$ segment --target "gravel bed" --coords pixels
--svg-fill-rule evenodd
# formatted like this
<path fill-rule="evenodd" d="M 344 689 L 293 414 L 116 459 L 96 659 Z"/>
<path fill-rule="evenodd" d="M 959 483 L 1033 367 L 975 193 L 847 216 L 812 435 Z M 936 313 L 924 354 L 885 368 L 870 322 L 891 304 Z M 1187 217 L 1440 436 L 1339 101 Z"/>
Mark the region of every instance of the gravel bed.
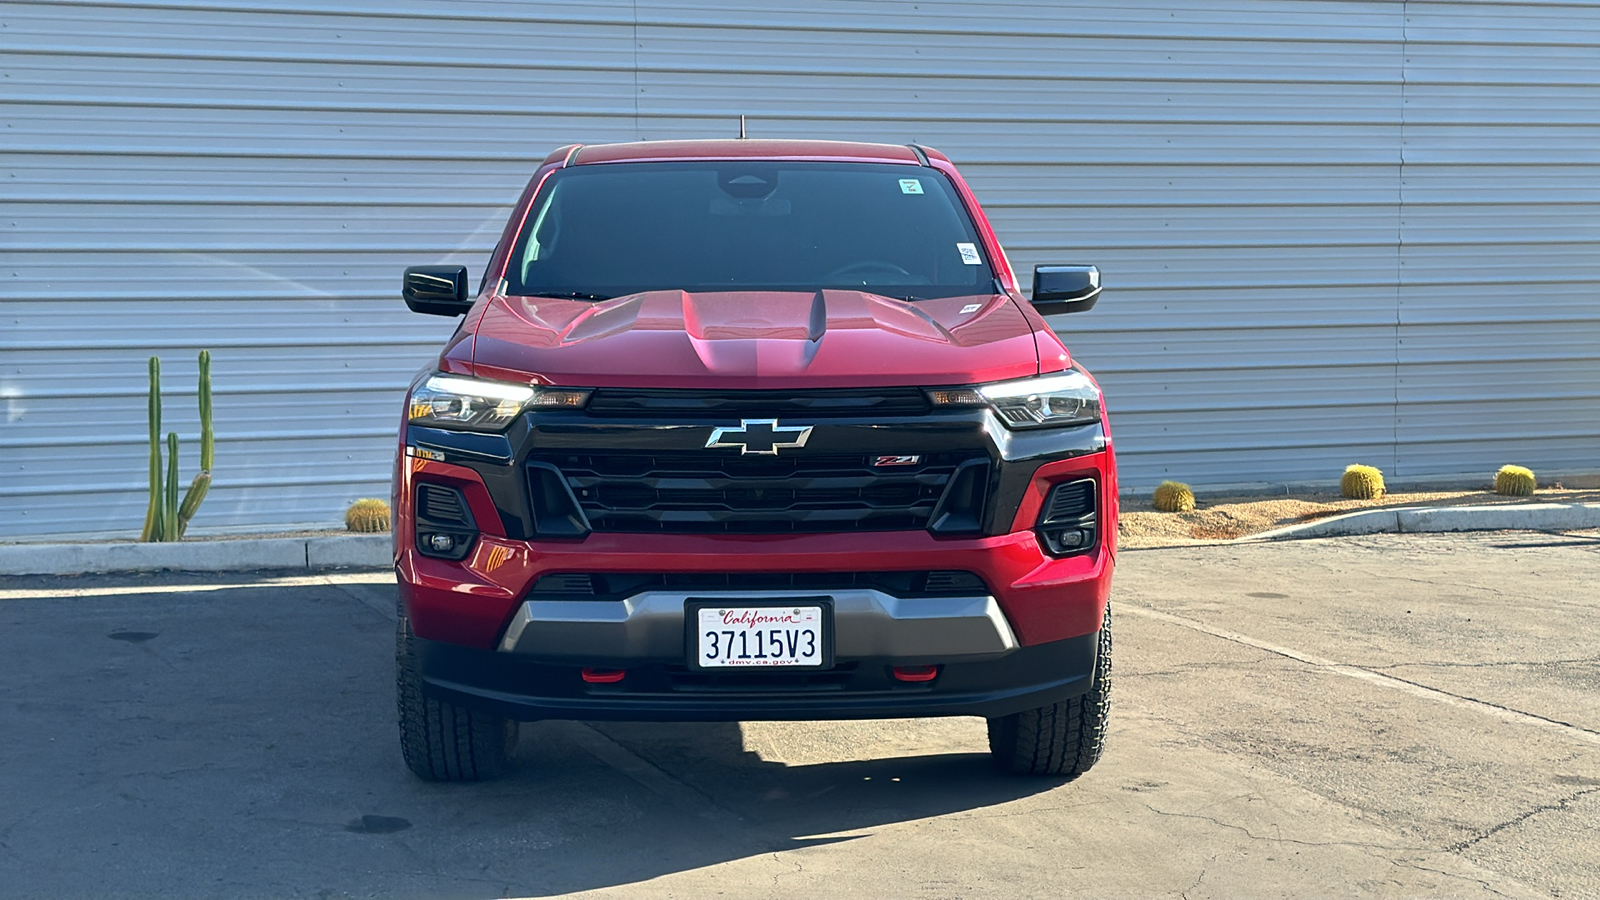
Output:
<path fill-rule="evenodd" d="M 1539 490 L 1531 497 L 1505 497 L 1488 491 L 1414 492 L 1388 494 L 1373 500 L 1348 500 L 1337 494 L 1304 493 L 1281 497 L 1198 497 L 1195 510 L 1179 514 L 1155 511 L 1147 498 L 1122 497 L 1118 544 L 1126 549 L 1197 544 L 1236 539 L 1282 527 L 1357 510 L 1418 506 L 1461 506 L 1551 502 L 1600 502 L 1600 490 L 1570 490 L 1552 488 Z"/>

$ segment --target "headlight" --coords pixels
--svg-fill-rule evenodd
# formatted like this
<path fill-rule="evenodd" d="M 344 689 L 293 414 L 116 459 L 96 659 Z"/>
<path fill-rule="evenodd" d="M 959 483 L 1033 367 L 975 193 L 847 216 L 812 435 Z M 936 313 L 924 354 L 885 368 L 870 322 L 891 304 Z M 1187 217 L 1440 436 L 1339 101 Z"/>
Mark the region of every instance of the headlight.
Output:
<path fill-rule="evenodd" d="M 1008 428 L 1025 429 L 1090 424 L 1101 419 L 1101 396 L 1094 383 L 1083 373 L 1070 369 L 1064 372 L 1038 377 L 990 384 L 969 388 L 935 389 L 927 391 L 929 398 L 937 406 L 989 406 Z"/>
<path fill-rule="evenodd" d="M 493 432 L 502 431 L 527 408 L 581 408 L 587 401 L 590 391 L 584 390 L 549 388 L 436 374 L 427 379 L 412 392 L 409 402 L 408 421 L 414 424 L 454 429 Z"/>

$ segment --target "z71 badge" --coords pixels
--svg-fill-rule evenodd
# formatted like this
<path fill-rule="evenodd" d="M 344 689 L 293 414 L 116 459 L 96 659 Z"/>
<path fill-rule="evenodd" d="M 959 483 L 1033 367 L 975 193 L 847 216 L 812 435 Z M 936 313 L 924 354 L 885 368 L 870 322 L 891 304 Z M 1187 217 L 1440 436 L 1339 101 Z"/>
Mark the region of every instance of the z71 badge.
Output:
<path fill-rule="evenodd" d="M 893 456 L 877 456 L 872 466 L 879 467 L 900 466 L 917 465 L 920 461 L 920 455 L 897 455 Z"/>

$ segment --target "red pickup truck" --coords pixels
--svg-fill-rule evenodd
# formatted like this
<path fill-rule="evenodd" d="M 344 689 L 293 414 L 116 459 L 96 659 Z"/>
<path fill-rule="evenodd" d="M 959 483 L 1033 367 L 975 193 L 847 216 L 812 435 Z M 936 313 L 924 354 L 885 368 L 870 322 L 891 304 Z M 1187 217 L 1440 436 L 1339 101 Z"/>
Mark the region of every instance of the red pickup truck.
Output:
<path fill-rule="evenodd" d="M 1115 549 L 1118 485 L 1099 385 L 1076 363 L 1041 315 L 1090 309 L 1101 291 L 1094 266 L 1038 266 L 1027 300 L 981 208 L 949 159 L 931 148 L 842 142 L 725 140 L 563 147 L 544 160 L 519 200 L 473 297 L 463 266 L 416 266 L 405 271 L 402 296 L 415 312 L 465 317 L 436 360 L 409 387 L 393 485 L 396 563 L 402 607 L 396 658 L 401 749 L 411 770 L 430 781 L 488 778 L 508 765 L 520 721 L 829 719 L 969 715 L 987 718 L 994 761 L 1006 771 L 1076 777 L 1100 758 L 1107 722 L 1111 639 L 1108 599 Z"/>

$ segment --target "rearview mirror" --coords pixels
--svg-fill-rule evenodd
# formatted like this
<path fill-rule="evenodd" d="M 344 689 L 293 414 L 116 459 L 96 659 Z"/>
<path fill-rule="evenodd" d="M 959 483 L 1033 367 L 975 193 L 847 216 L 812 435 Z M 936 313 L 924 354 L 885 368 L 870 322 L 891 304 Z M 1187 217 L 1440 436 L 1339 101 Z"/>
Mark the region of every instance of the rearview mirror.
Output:
<path fill-rule="evenodd" d="M 464 315 L 474 305 L 468 297 L 468 278 L 466 266 L 409 266 L 404 273 L 402 295 L 408 307 L 413 311 L 425 314 L 449 316 Z"/>
<path fill-rule="evenodd" d="M 1031 302 L 1041 315 L 1053 315 L 1088 311 L 1094 307 L 1101 292 L 1100 274 L 1096 266 L 1089 265 L 1050 265 L 1035 267 Z"/>

